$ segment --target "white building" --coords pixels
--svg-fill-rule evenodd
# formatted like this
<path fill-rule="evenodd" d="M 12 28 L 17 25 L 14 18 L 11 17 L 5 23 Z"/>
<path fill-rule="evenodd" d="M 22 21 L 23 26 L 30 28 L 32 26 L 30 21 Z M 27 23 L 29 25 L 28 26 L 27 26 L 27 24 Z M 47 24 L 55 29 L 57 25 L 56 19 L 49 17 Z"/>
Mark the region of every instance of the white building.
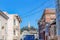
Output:
<path fill-rule="evenodd" d="M 1 11 L 0 12 L 0 40 L 6 40 L 6 31 L 7 25 L 7 21 L 9 17 L 7 15 Z"/>
<path fill-rule="evenodd" d="M 8 22 L 7 33 L 7 40 L 20 40 L 20 22 L 21 20 L 17 14 L 12 14 L 7 16 L 9 16 Z"/>

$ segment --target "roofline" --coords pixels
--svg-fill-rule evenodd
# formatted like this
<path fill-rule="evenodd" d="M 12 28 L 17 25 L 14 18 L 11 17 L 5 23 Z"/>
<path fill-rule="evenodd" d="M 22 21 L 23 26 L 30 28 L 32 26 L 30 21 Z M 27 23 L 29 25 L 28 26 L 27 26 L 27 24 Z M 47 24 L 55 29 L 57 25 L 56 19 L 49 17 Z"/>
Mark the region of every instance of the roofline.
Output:
<path fill-rule="evenodd" d="M 53 10 L 51 9 L 55 10 L 55 8 L 48 8 L 44 9 L 42 16 L 40 19 L 41 21 L 44 15 L 45 15 L 45 11 L 48 9 Z"/>
<path fill-rule="evenodd" d="M 4 13 L 0 10 L 0 15 L 4 17 L 6 19 L 10 18 Z"/>
<path fill-rule="evenodd" d="M 20 24 L 21 21 L 22 22 L 21 18 L 17 15 L 14 16 L 17 17 L 17 18 Z"/>

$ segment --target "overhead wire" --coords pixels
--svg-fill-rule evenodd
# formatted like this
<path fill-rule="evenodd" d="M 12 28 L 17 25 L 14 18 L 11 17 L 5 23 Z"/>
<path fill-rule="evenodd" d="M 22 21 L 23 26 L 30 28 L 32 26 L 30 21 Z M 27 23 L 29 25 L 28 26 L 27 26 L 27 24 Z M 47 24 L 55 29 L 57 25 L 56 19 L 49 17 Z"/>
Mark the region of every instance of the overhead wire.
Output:
<path fill-rule="evenodd" d="M 38 11 L 33 13 L 28 15 L 23 16 L 22 18 L 29 17 L 27 16 L 35 15 L 36 12 L 37 15 L 37 13 L 41 11 L 41 10 Z M 41 7 L 50 1 L 51 0 L 47 1 L 44 3 L 43 3 L 40 5 Z M 30 13 L 40 8 L 39 6 L 38 8 L 36 8 L 29 12 L 27 13 Z M 49 6 L 51 6 L 50 4 Z"/>

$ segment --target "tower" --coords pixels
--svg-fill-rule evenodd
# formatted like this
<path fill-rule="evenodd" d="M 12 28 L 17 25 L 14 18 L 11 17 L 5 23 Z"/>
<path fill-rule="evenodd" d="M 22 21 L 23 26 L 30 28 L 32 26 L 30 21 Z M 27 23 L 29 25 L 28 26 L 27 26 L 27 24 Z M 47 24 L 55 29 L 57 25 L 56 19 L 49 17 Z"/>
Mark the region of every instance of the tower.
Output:
<path fill-rule="evenodd" d="M 30 21 L 28 24 L 28 28 L 30 31 Z"/>

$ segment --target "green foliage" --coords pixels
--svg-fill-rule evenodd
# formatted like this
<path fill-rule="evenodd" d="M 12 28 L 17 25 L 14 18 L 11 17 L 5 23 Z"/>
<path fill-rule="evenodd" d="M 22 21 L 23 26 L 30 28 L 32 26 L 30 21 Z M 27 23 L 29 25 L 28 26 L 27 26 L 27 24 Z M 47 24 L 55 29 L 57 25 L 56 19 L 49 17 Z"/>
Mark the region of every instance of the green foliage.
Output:
<path fill-rule="evenodd" d="M 26 27 L 21 28 L 21 32 L 23 32 L 25 30 L 29 31 L 30 30 L 38 30 L 32 26 L 29 28 L 27 27 L 29 26 L 24 26 Z"/>

